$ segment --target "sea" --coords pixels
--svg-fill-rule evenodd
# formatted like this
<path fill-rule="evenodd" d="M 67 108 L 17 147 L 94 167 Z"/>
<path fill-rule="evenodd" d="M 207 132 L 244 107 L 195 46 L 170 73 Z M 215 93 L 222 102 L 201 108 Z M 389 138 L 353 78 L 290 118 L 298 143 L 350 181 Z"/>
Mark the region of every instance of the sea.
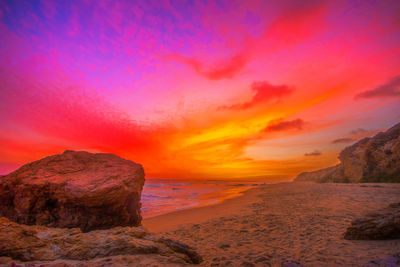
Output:
<path fill-rule="evenodd" d="M 239 196 L 243 194 L 243 192 L 251 188 L 266 183 L 262 182 L 244 182 L 232 181 L 210 180 L 181 180 L 159 179 L 146 179 L 141 198 L 142 208 L 142 214 L 143 218 L 148 218 L 176 211 L 194 207 L 205 206 L 219 203 L 227 199 Z"/>

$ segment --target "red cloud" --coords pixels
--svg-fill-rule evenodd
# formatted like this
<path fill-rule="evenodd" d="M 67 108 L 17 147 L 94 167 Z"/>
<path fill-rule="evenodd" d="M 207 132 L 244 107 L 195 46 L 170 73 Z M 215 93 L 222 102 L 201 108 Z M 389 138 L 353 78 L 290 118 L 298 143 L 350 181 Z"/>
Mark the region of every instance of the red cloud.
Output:
<path fill-rule="evenodd" d="M 225 106 L 222 108 L 229 109 L 240 109 L 242 110 L 254 107 L 254 106 L 265 103 L 275 100 L 280 100 L 281 98 L 290 94 L 295 90 L 285 85 L 272 85 L 266 81 L 259 81 L 252 84 L 251 88 L 254 94 L 251 100 L 242 104 L 236 104 L 229 106 Z"/>
<path fill-rule="evenodd" d="M 400 95 L 400 75 L 399 75 L 392 78 L 386 83 L 375 88 L 371 90 L 365 91 L 355 96 L 355 99 L 368 98 L 372 98 L 393 97 L 399 97 Z"/>
<path fill-rule="evenodd" d="M 109 104 L 105 99 L 91 95 L 85 88 L 74 86 L 67 80 L 51 81 L 44 82 L 34 77 L 14 77 L 13 73 L 8 73 L 8 77 L 3 80 L 6 87 L 0 94 L 0 98 L 8 100 L 3 105 L 0 115 L 4 123 L 17 123 L 23 126 L 27 133 L 34 132 L 50 140 L 57 139 L 57 143 L 67 148 L 81 147 L 87 149 L 93 149 L 115 153 L 122 155 L 130 151 L 135 151 L 135 156 L 145 157 L 148 151 L 161 150 L 157 137 L 159 133 L 157 127 L 147 126 L 142 126 Z"/>
<path fill-rule="evenodd" d="M 229 58 L 218 64 L 214 67 L 206 67 L 203 62 L 194 57 L 186 57 L 179 54 L 174 54 L 169 57 L 187 65 L 193 68 L 198 74 L 207 78 L 211 80 L 219 80 L 225 78 L 232 78 L 242 70 L 246 66 L 248 59 L 243 55 L 238 54 Z"/>
<path fill-rule="evenodd" d="M 325 24 L 324 19 L 327 14 L 328 8 L 327 1 L 305 0 L 306 1 L 287 0 L 289 1 L 282 1 L 277 18 L 274 20 L 263 29 L 260 36 L 256 38 L 252 38 L 249 34 L 241 34 L 239 38 L 243 45 L 235 51 L 235 54 L 220 61 L 216 66 L 210 67 L 197 57 L 188 57 L 181 54 L 175 53 L 168 58 L 184 64 L 190 67 L 200 75 L 210 80 L 231 79 L 241 72 L 247 65 L 251 59 L 262 54 L 271 54 L 285 48 L 285 47 L 295 45 L 311 37 L 322 30 Z M 232 23 L 221 20 L 220 15 L 216 16 L 211 16 L 213 25 L 217 25 L 225 31 L 231 29 L 230 36 L 239 34 L 237 27 L 231 27 Z M 262 5 L 257 10 L 262 13 Z M 225 41 L 229 44 L 229 39 Z"/>
<path fill-rule="evenodd" d="M 311 37 L 323 29 L 325 24 L 324 19 L 328 13 L 329 10 L 327 1 L 305 0 L 307 1 L 288 0 L 290 1 L 282 1 L 284 6 L 278 18 L 268 27 L 264 33 L 264 40 L 275 40 L 274 44 L 278 50 L 279 49 L 286 46 L 298 44 L 306 39 Z"/>
<path fill-rule="evenodd" d="M 280 120 L 274 121 L 263 130 L 266 132 L 283 131 L 293 129 L 302 130 L 305 123 L 302 119 L 294 119 L 296 120 L 286 121 L 282 121 Z"/>

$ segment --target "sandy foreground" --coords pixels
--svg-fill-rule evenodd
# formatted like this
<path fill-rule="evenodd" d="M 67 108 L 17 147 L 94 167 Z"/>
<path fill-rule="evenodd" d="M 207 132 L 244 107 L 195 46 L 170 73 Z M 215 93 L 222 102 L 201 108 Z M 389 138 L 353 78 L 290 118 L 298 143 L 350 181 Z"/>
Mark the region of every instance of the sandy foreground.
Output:
<path fill-rule="evenodd" d="M 143 220 L 143 225 L 153 232 L 157 232 L 164 237 L 173 238 L 196 248 L 204 259 L 203 266 L 279 266 L 287 260 L 296 260 L 306 266 L 361 266 L 373 259 L 386 257 L 400 252 L 400 240 L 374 241 L 352 241 L 343 239 L 343 233 L 353 219 L 394 202 L 400 202 L 400 184 L 335 184 L 299 183 L 282 183 L 262 186 L 246 191 L 242 196 L 227 200 L 219 204 L 179 211 Z"/>

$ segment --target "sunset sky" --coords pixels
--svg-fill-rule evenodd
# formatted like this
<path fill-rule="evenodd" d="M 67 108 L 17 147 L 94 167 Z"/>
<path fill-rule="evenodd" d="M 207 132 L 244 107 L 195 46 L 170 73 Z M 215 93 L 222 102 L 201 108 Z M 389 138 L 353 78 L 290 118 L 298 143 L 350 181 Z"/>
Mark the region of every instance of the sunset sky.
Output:
<path fill-rule="evenodd" d="M 299 173 L 336 164 L 338 152 L 358 139 L 386 129 L 400 121 L 400 0 L 320 1 L 184 1 L 8 1 L 0 0 L 0 174 L 6 174 L 28 162 L 69 149 L 113 153 L 142 164 L 148 178 L 248 179 L 289 180 Z"/>

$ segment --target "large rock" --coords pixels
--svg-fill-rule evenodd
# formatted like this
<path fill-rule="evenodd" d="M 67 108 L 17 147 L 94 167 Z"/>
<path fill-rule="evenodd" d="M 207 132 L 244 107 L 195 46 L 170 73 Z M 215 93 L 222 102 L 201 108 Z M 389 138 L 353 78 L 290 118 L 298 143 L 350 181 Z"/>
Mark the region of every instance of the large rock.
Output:
<path fill-rule="evenodd" d="M 13 262 L 21 262 L 25 264 L 29 262 L 38 266 L 42 265 L 47 266 L 152 266 L 180 265 L 198 263 L 202 261 L 201 257 L 191 248 L 179 242 L 163 239 L 149 233 L 142 227 L 117 227 L 105 230 L 95 230 L 84 234 L 79 228 L 49 228 L 42 226 L 28 226 L 9 221 L 6 217 L 0 217 L 0 263 L 7 264 L 6 266 L 12 266 Z"/>
<path fill-rule="evenodd" d="M 340 153 L 339 158 L 341 163 L 335 166 L 328 168 L 312 172 L 307 172 L 299 174 L 294 181 L 338 182 L 400 182 L 400 122 L 385 132 L 379 133 L 373 137 L 364 138 L 353 145 L 346 148 Z"/>
<path fill-rule="evenodd" d="M 386 208 L 381 210 L 374 213 L 369 214 L 362 218 L 357 219 L 351 222 L 351 226 L 348 227 L 344 235 L 344 239 L 359 240 L 377 240 L 392 239 L 396 239 L 400 238 L 400 203 L 393 203 Z"/>
<path fill-rule="evenodd" d="M 47 157 L 37 161 L 29 163 L 9 174 L 0 178 L 0 216 L 4 216 L 16 222 L 30 225 L 35 224 L 56 227 L 78 227 L 85 231 L 96 229 L 104 229 L 116 226 L 137 226 L 141 224 L 140 199 L 144 181 L 144 171 L 141 165 L 135 163 L 112 154 L 99 153 L 95 154 L 81 151 L 65 151 L 64 153 Z"/>

